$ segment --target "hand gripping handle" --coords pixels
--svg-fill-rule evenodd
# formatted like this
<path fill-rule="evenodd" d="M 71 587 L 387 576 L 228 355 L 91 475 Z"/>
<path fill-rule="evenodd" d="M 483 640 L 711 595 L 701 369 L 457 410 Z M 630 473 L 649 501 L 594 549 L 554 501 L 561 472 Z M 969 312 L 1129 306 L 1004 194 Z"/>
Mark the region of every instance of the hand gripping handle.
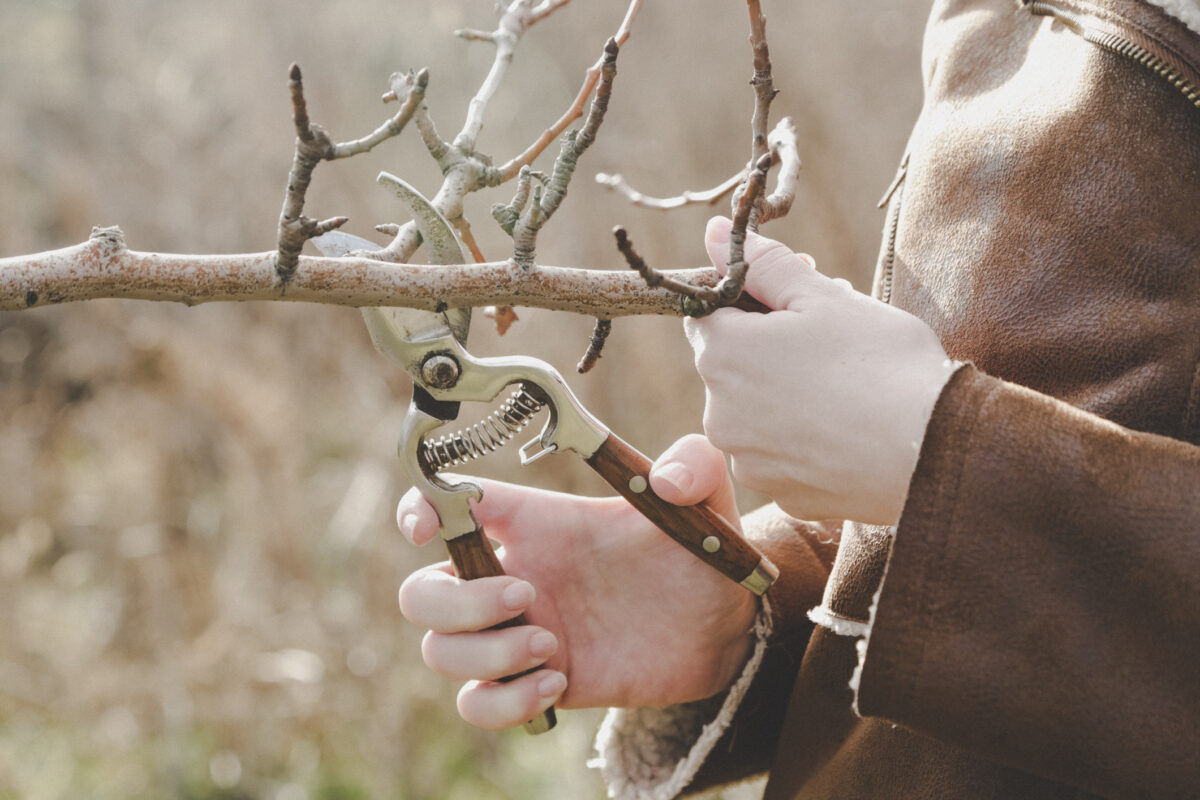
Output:
<path fill-rule="evenodd" d="M 778 576 L 778 568 L 743 537 L 732 525 L 706 503 L 689 506 L 677 506 L 662 499 L 650 488 L 648 478 L 652 461 L 615 435 L 611 434 L 586 462 L 640 512 L 670 536 L 704 562 L 757 595 L 762 595 Z"/>
<path fill-rule="evenodd" d="M 447 540 L 446 545 L 456 573 L 460 578 L 467 580 L 504 575 L 503 568 L 482 528 L 478 527 L 475 531 Z M 551 730 L 557 723 L 555 711 L 552 705 L 532 720 L 525 722 L 523 726 L 527 733 L 538 734 Z M 523 614 L 494 626 L 492 630 L 524 625 L 528 624 Z M 499 680 L 507 682 L 536 671 L 540 666 Z"/>

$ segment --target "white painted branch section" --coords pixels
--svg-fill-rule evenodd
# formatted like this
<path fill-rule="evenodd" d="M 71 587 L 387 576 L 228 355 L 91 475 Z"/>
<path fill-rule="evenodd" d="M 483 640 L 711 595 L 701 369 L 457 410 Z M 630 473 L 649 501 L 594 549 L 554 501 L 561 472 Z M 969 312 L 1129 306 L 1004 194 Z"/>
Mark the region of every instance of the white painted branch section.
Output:
<path fill-rule="evenodd" d="M 251 254 L 209 255 L 151 253 L 128 250 L 119 228 L 96 228 L 87 242 L 58 250 L 0 260 L 0 310 L 21 310 L 45 305 L 102 298 L 120 298 L 179 302 L 189 305 L 222 301 L 295 301 L 352 306 L 392 306 L 434 309 L 443 303 L 450 307 L 508 305 L 566 311 L 606 318 L 644 314 L 682 316 L 680 297 L 665 290 L 648 287 L 634 271 L 572 268 L 540 265 L 529 271 L 510 261 L 438 266 L 395 264 L 360 258 L 301 257 L 296 273 L 285 284 L 277 275 L 274 251 Z M 715 285 L 718 277 L 712 268 L 674 271 L 667 273 L 696 284 Z"/>

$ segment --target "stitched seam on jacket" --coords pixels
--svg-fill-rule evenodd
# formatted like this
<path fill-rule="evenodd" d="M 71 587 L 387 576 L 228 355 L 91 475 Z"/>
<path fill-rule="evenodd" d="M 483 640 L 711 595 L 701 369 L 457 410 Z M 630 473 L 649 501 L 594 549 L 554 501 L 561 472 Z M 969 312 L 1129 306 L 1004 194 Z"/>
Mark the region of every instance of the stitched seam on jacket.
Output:
<path fill-rule="evenodd" d="M 969 424 L 969 433 L 960 457 L 956 459 L 958 467 L 955 471 L 952 506 L 947 517 L 947 532 L 942 538 L 936 569 L 931 572 L 928 567 L 922 573 L 921 583 L 918 589 L 921 605 L 919 612 L 919 617 L 927 628 L 931 619 L 931 602 L 930 594 L 926 589 L 930 581 L 927 576 L 931 574 L 945 574 L 944 568 L 947 560 L 950 541 L 949 532 L 957 529 L 957 523 L 961 516 L 962 500 L 960 491 L 966 464 L 976 438 L 980 420 L 986 408 L 991 404 L 993 396 L 1000 390 L 1000 385 L 995 385 L 988 390 L 986 395 L 979 402 Z M 925 672 L 927 645 L 931 638 L 927 629 L 921 639 L 916 666 L 912 674 L 912 683 L 907 694 L 908 698 L 915 700 Z M 897 540 L 903 535 L 898 531 Z M 886 567 L 884 578 L 886 581 Z"/>

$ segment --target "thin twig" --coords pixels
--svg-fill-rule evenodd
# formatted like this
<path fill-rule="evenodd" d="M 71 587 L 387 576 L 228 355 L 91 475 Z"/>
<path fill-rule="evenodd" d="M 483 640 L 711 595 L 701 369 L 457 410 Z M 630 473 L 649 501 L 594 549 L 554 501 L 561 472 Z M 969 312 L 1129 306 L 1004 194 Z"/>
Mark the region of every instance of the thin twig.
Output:
<path fill-rule="evenodd" d="M 527 205 L 532 187 L 532 181 L 536 179 L 544 185 L 546 178 L 544 174 L 525 166 L 521 170 L 517 177 L 517 185 L 512 201 L 507 204 L 499 203 L 493 204 L 491 211 L 493 217 L 508 236 L 514 236 L 514 229 Z"/>
<path fill-rule="evenodd" d="M 370 134 L 359 139 L 334 145 L 332 154 L 326 158 L 331 160 L 349 157 L 367 152 L 388 139 L 400 134 L 417 109 L 423 102 L 428 83 L 428 70 L 422 69 L 418 74 L 407 73 L 407 80 L 410 90 L 401 106 L 395 115 Z M 399 96 L 393 87 L 392 94 Z"/>
<path fill-rule="evenodd" d="M 520 320 L 512 305 L 493 306 L 485 308 L 485 315 L 494 321 L 498 335 L 503 336 L 515 321 Z M 464 216 L 460 216 L 453 224 L 462 242 L 467 248 L 476 263 L 485 263 L 486 259 L 473 235 L 470 224 Z"/>
<path fill-rule="evenodd" d="M 598 173 L 595 177 L 596 182 L 623 195 L 633 206 L 664 210 L 669 210 L 696 204 L 713 205 L 743 182 L 747 173 L 744 169 L 719 185 L 705 191 L 686 191 L 674 197 L 655 197 L 646 195 L 636 189 L 619 174 Z"/>
<path fill-rule="evenodd" d="M 703 316 L 705 307 L 716 300 L 717 296 L 712 285 L 702 285 L 683 280 L 649 266 L 634 248 L 626 230 L 620 226 L 613 228 L 617 248 L 621 252 L 630 268 L 636 271 L 648 287 L 655 288 L 660 287 L 680 296 L 683 302 L 683 313 L 688 316 Z"/>
<path fill-rule="evenodd" d="M 747 231 L 754 218 L 754 211 L 763 193 L 766 181 L 766 176 L 772 162 L 772 155 L 768 152 L 761 157 L 748 177 L 743 191 L 738 199 L 730 233 L 729 259 L 727 275 L 719 282 L 716 292 L 718 305 L 729 305 L 741 294 L 749 266 L 744 259 L 744 247 Z"/>
<path fill-rule="evenodd" d="M 791 119 L 785 116 L 774 128 L 768 138 L 771 153 L 780 165 L 776 178 L 776 188 L 764 201 L 758 223 L 762 224 L 784 216 L 789 212 L 795 197 L 801 163 L 798 152 L 797 131 Z"/>
<path fill-rule="evenodd" d="M 578 373 L 583 374 L 589 372 L 596 364 L 601 357 L 603 349 L 612 329 L 612 320 L 607 318 L 599 318 L 596 322 L 587 350 L 577 366 Z"/>
<path fill-rule="evenodd" d="M 750 19 L 750 40 L 754 57 L 754 72 L 751 82 L 755 92 L 755 106 L 751 121 L 752 133 L 752 147 L 751 164 L 757 163 L 769 150 L 768 139 L 769 111 L 771 102 L 778 92 L 774 88 L 766 34 L 766 20 L 761 10 L 759 0 L 747 0 L 747 7 Z"/>
<path fill-rule="evenodd" d="M 535 24 L 571 2 L 571 0 L 545 0 L 530 12 L 530 25 Z"/>

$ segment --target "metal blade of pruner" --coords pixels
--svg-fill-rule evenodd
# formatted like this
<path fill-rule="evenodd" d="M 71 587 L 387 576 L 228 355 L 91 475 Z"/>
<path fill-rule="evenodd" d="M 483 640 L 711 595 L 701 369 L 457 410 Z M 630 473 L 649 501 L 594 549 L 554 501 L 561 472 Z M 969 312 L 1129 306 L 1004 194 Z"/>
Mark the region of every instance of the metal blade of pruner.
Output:
<path fill-rule="evenodd" d="M 450 332 L 461 345 L 466 345 L 471 319 L 471 307 L 448 309 L 444 312 L 402 308 L 363 308 L 364 318 L 377 348 L 386 355 L 396 358 L 395 345 L 397 339 L 410 342 L 439 338 Z M 377 179 L 380 184 L 393 191 L 404 204 L 428 249 L 430 264 L 438 265 L 463 263 L 463 251 L 451 224 L 419 191 L 403 180 L 386 172 L 381 172 Z M 313 240 L 314 244 L 324 256 L 339 257 L 355 250 L 375 251 L 379 247 L 368 240 L 338 231 L 331 231 Z"/>
<path fill-rule="evenodd" d="M 435 311 L 421 309 L 363 307 L 361 311 L 374 345 L 382 354 L 399 363 L 413 378 L 413 402 L 400 438 L 401 459 L 409 478 L 435 506 L 441 518 L 444 536 L 449 537 L 473 530 L 477 526 L 465 501 L 467 497 L 478 499 L 481 493 L 477 484 L 466 482 L 451 484 L 420 468 L 419 450 L 423 435 L 458 416 L 460 403 L 435 399 L 424 387 L 430 384 L 425 372 L 431 356 L 441 351 L 460 351 L 467 338 L 471 315 L 470 307 Z M 380 172 L 378 182 L 395 193 L 405 206 L 428 248 L 428 261 L 434 265 L 463 263 L 463 250 L 450 223 L 419 191 L 403 180 L 386 172 Z M 313 240 L 316 247 L 326 256 L 339 257 L 356 250 L 377 251 L 379 247 L 368 240 L 338 231 L 331 231 Z"/>

